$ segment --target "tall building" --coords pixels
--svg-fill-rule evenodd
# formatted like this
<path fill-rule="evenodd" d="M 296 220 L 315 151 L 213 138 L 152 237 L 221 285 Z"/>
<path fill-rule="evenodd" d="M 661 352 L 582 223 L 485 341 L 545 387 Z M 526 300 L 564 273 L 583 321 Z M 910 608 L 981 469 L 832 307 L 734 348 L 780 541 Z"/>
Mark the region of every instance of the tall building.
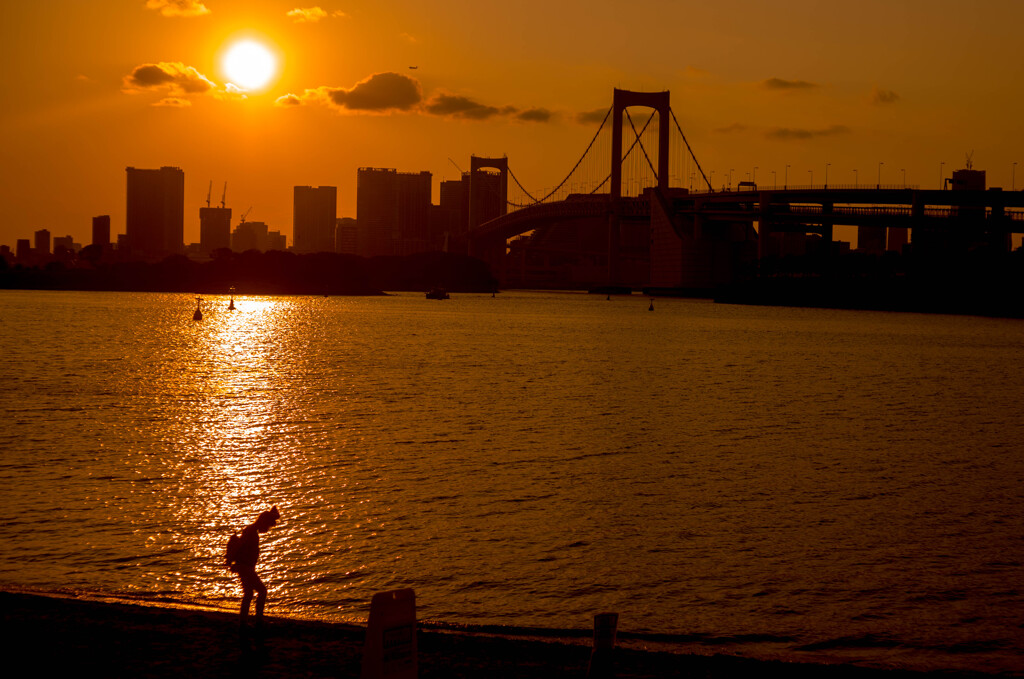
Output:
<path fill-rule="evenodd" d="M 126 242 L 131 255 L 147 258 L 155 258 L 183 252 L 184 248 L 183 228 L 184 216 L 184 172 L 178 167 L 162 167 L 158 169 L 139 169 L 129 166 L 126 170 L 127 177 Z"/>
<path fill-rule="evenodd" d="M 231 247 L 231 229 L 230 225 L 232 212 L 231 208 L 221 207 L 200 207 L 200 251 L 206 255 L 218 249 Z"/>
<path fill-rule="evenodd" d="M 436 249 L 430 242 L 429 231 L 432 185 L 431 172 L 401 173 L 394 169 L 378 168 L 359 168 L 357 176 L 357 194 L 358 254 L 365 256 L 392 255 L 402 255 Z"/>
<path fill-rule="evenodd" d="M 108 250 L 110 245 L 110 215 L 100 215 L 92 218 L 92 235 L 91 244 L 97 246 L 103 250 Z"/>
<path fill-rule="evenodd" d="M 295 186 L 294 190 L 293 213 L 293 248 L 298 253 L 333 252 L 337 214 L 337 188 L 332 186 L 313 187 L 309 186 Z"/>
<path fill-rule="evenodd" d="M 37 255 L 46 255 L 50 254 L 51 240 L 51 235 L 49 230 L 45 229 L 41 229 L 34 232 L 34 249 Z"/>
<path fill-rule="evenodd" d="M 337 218 L 335 237 L 335 252 L 349 254 L 357 254 L 357 220 L 353 218 Z"/>
<path fill-rule="evenodd" d="M 235 229 L 231 237 L 231 248 L 234 252 L 239 253 L 251 250 L 264 251 L 268 249 L 267 245 L 268 237 L 268 225 L 263 222 L 241 222 Z"/>

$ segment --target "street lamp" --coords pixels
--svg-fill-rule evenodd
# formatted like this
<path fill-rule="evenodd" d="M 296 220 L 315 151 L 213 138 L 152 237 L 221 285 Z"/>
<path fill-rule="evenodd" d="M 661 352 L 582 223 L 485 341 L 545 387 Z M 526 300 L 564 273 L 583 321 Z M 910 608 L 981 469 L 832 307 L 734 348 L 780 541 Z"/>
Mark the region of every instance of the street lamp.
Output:
<path fill-rule="evenodd" d="M 778 188 L 777 187 L 777 174 L 775 170 L 771 170 L 771 172 L 773 176 L 773 190 Z"/>
<path fill-rule="evenodd" d="M 828 169 L 830 165 L 830 163 L 826 163 L 825 166 L 825 177 L 824 188 L 827 189 L 828 183 Z"/>
<path fill-rule="evenodd" d="M 943 176 L 943 171 L 944 161 L 943 161 L 941 162 L 940 163 L 940 190 L 944 189 Z"/>
<path fill-rule="evenodd" d="M 758 166 L 753 166 L 752 180 L 756 187 L 756 171 L 758 168 Z"/>
<path fill-rule="evenodd" d="M 881 169 L 884 164 L 884 161 L 878 163 L 878 179 L 876 187 L 876 189 L 880 189 L 880 181 Z"/>
<path fill-rule="evenodd" d="M 814 186 L 813 181 L 813 170 L 808 170 L 808 171 L 810 175 L 810 187 L 812 190 Z"/>
<path fill-rule="evenodd" d="M 732 186 L 732 175 L 735 169 L 731 168 L 730 169 L 728 175 L 728 187 L 731 192 Z"/>
<path fill-rule="evenodd" d="M 1012 165 L 1012 169 L 1011 190 L 1015 190 L 1015 170 L 1017 163 L 1018 162 L 1013 162 Z"/>
<path fill-rule="evenodd" d="M 902 176 L 902 180 L 903 188 L 906 188 L 906 172 L 905 168 L 901 168 Z"/>
<path fill-rule="evenodd" d="M 788 188 L 788 170 L 790 167 L 789 163 L 785 166 L 784 183 L 784 190 Z"/>
<path fill-rule="evenodd" d="M 853 171 L 855 175 L 855 188 L 859 188 L 859 184 L 858 169 L 854 169 Z"/>

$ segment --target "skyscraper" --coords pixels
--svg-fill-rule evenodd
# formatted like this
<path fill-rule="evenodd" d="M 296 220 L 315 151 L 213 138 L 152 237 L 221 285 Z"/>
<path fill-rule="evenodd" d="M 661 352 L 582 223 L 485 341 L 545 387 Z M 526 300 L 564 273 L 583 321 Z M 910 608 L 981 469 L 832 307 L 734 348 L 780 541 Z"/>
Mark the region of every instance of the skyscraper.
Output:
<path fill-rule="evenodd" d="M 49 230 L 45 229 L 41 229 L 34 232 L 34 249 L 37 255 L 46 255 L 50 254 L 51 238 L 51 234 Z"/>
<path fill-rule="evenodd" d="M 429 244 L 428 233 L 432 186 L 431 172 L 407 173 L 385 168 L 359 168 L 357 176 L 357 202 L 358 254 L 365 256 L 392 255 L 402 255 L 434 249 Z"/>
<path fill-rule="evenodd" d="M 110 246 L 110 215 L 100 215 L 92 218 L 92 237 L 91 244 L 97 246 L 102 250 L 108 250 Z"/>
<path fill-rule="evenodd" d="M 184 248 L 183 228 L 184 216 L 184 172 L 178 167 L 162 167 L 158 170 L 127 167 L 127 180 L 126 241 L 132 255 L 147 258 L 155 258 L 182 252 Z"/>
<path fill-rule="evenodd" d="M 230 225 L 232 209 L 224 207 L 200 207 L 200 251 L 206 255 L 218 249 L 231 247 L 231 229 Z"/>
<path fill-rule="evenodd" d="M 337 188 L 332 186 L 313 187 L 309 186 L 295 186 L 294 190 L 293 213 L 293 240 L 294 250 L 299 253 L 334 252 L 334 240 L 337 215 Z"/>

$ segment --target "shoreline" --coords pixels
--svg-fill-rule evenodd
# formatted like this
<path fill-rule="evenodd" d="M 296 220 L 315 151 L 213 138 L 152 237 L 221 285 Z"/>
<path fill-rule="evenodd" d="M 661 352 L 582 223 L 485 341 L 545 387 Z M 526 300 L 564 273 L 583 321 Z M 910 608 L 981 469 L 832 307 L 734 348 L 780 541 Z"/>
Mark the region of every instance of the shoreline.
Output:
<path fill-rule="evenodd" d="M 240 633 L 236 613 L 148 604 L 112 603 L 71 597 L 0 591 L 0 619 L 10 631 L 8 646 L 13 652 L 13 667 L 25 666 L 42 673 L 95 671 L 104 676 L 161 677 L 188 675 L 193 679 L 236 673 L 273 677 L 359 677 L 365 629 L 357 625 L 268 616 L 263 634 Z M 585 677 L 590 656 L 590 645 L 460 630 L 440 630 L 427 624 L 418 630 L 420 678 Z M 992 677 L 983 673 L 932 672 L 868 668 L 844 664 L 821 664 L 753 659 L 735 656 L 686 654 L 617 648 L 614 659 L 616 676 L 625 679 L 653 679 L 663 677 L 730 677 L 782 673 L 789 677 L 819 677 L 859 679 L 897 679 L 934 676 Z"/>

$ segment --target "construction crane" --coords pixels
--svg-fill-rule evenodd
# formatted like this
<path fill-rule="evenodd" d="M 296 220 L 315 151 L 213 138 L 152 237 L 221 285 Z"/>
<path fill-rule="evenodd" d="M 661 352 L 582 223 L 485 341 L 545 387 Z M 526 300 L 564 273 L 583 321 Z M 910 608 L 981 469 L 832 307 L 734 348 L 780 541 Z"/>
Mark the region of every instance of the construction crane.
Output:
<path fill-rule="evenodd" d="M 211 179 L 209 186 L 206 202 L 207 207 L 209 208 L 211 204 L 212 185 L 212 181 Z"/>
<path fill-rule="evenodd" d="M 225 208 L 226 191 L 227 183 L 225 180 L 224 186 L 221 203 L 221 209 Z"/>
<path fill-rule="evenodd" d="M 240 223 L 245 223 L 246 219 L 248 215 L 251 212 L 252 208 L 251 206 L 242 214 Z"/>

